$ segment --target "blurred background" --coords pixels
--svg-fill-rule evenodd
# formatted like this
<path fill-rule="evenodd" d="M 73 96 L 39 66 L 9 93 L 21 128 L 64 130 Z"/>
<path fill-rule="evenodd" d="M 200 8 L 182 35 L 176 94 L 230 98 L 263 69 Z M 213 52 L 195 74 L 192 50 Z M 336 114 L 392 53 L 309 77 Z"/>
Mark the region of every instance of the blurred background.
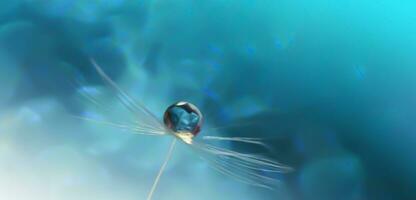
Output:
<path fill-rule="evenodd" d="M 110 76 L 136 99 L 144 103 L 157 116 L 161 118 L 166 107 L 178 100 L 191 101 L 200 108 L 207 120 L 202 134 L 229 136 L 262 137 L 271 147 L 271 151 L 249 147 L 229 145 L 233 149 L 263 153 L 293 167 L 295 171 L 277 176 L 283 183 L 275 192 L 251 187 L 217 173 L 186 146 L 181 145 L 176 149 L 153 199 L 204 200 L 218 199 L 231 200 L 411 200 L 416 199 L 416 89 L 416 3 L 412 1 L 380 0 L 319 1 L 289 0 L 262 1 L 246 0 L 231 1 L 215 0 L 198 1 L 184 0 L 11 0 L 0 2 L 0 200 L 111 200 L 115 199 L 132 200 L 144 199 L 168 149 L 170 138 L 132 135 L 121 130 L 76 119 L 75 115 L 122 122 L 132 117 L 121 107 L 111 90 L 102 82 L 88 59 L 94 58 Z M 99 101 L 99 106 L 85 99 L 81 90 Z M 211 127 L 229 127 L 215 130 Z"/>

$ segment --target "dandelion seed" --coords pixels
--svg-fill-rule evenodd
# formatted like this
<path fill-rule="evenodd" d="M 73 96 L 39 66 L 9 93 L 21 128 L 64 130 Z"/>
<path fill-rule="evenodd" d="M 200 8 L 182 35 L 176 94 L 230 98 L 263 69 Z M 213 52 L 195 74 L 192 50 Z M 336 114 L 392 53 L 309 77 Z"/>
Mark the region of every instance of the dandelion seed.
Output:
<path fill-rule="evenodd" d="M 188 102 L 181 101 L 173 104 L 167 108 L 164 114 L 163 123 L 150 111 L 142 104 L 135 100 L 127 93 L 122 90 L 100 67 L 94 60 L 90 60 L 98 73 L 116 94 L 119 101 L 134 118 L 131 123 L 123 122 L 122 123 L 91 119 L 83 117 L 79 118 L 93 122 L 108 125 L 125 130 L 130 131 L 136 134 L 156 136 L 173 136 L 173 140 L 166 157 L 155 179 L 146 200 L 151 200 L 166 166 L 170 160 L 176 144 L 178 140 L 192 149 L 204 160 L 210 163 L 211 167 L 221 173 L 244 183 L 255 186 L 271 189 L 276 189 L 280 182 L 274 178 L 278 174 L 291 171 L 291 168 L 284 165 L 269 158 L 257 154 L 243 153 L 222 147 L 215 144 L 222 142 L 229 142 L 244 143 L 264 147 L 268 146 L 259 138 L 210 136 L 205 134 L 203 137 L 197 137 L 202 129 L 204 119 L 202 114 L 196 106 Z M 93 104 L 98 104 L 96 99 Z"/>

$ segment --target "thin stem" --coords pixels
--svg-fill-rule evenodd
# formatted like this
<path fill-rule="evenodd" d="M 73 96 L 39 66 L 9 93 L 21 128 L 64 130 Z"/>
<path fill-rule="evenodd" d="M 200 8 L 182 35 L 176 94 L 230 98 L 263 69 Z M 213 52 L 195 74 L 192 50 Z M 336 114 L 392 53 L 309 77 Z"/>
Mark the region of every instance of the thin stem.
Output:
<path fill-rule="evenodd" d="M 147 200 L 151 200 L 155 190 L 156 190 L 158 183 L 166 167 L 168 162 L 171 158 L 173 152 L 177 139 L 175 138 L 172 142 L 170 146 L 169 150 L 163 164 L 162 165 L 158 173 L 158 174 L 155 179 L 151 189 L 147 197 Z"/>

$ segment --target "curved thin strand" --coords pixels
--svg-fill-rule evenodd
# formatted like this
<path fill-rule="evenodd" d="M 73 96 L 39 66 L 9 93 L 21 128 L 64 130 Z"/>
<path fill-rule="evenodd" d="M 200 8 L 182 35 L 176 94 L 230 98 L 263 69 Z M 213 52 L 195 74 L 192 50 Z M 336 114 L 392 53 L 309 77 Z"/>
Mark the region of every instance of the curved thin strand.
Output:
<path fill-rule="evenodd" d="M 160 123 L 156 116 L 140 103 L 136 101 L 134 101 L 132 97 L 127 93 L 122 90 L 103 70 L 95 61 L 96 60 L 91 59 L 91 62 L 98 73 L 101 77 L 117 94 L 117 96 L 122 104 L 126 106 L 130 111 L 138 115 L 143 114 L 145 114 L 147 117 L 143 119 L 145 120 L 153 126 L 163 129 L 164 126 Z"/>
<path fill-rule="evenodd" d="M 265 177 L 258 175 L 260 177 L 253 176 L 254 173 L 248 171 L 244 168 L 239 167 L 241 166 L 235 166 L 226 161 L 222 161 L 217 159 L 220 157 L 216 157 L 208 154 L 202 150 L 203 151 L 199 151 L 200 155 L 201 158 L 206 161 L 209 162 L 210 166 L 211 167 L 219 172 L 245 184 L 268 189 L 272 189 L 275 184 L 267 183 Z"/>
<path fill-rule="evenodd" d="M 135 133 L 136 134 L 145 135 L 158 136 L 165 135 L 166 133 L 166 132 L 155 130 L 144 128 L 132 126 L 128 125 L 105 121 L 90 118 L 79 116 L 72 116 L 74 117 L 78 119 L 79 119 L 92 122 L 99 124 L 102 124 L 110 126 L 124 130 L 130 131 Z"/>
<path fill-rule="evenodd" d="M 203 139 L 205 140 L 209 140 L 226 141 L 233 141 L 237 142 L 246 143 L 254 144 L 266 147 L 267 148 L 269 148 L 261 139 L 257 138 L 239 137 L 229 137 L 211 136 L 204 136 Z"/>
<path fill-rule="evenodd" d="M 272 189 L 273 188 L 262 183 L 257 182 L 244 175 L 239 174 L 235 169 L 228 167 L 229 168 L 226 167 L 222 164 L 217 162 L 212 159 L 205 157 L 200 157 L 204 160 L 210 163 L 210 167 L 219 172 L 236 180 L 242 183 L 258 187 L 260 187 L 268 189 Z"/>
<path fill-rule="evenodd" d="M 85 89 L 87 84 L 84 83 L 83 84 L 81 80 L 77 79 L 76 79 L 72 81 L 68 81 L 70 85 L 72 85 L 74 89 L 78 92 L 77 93 L 81 95 L 81 97 L 85 99 L 89 102 L 96 107 L 100 109 L 104 109 L 105 111 L 109 111 L 112 109 L 108 108 L 112 106 L 106 105 L 98 99 L 92 95 Z"/>
<path fill-rule="evenodd" d="M 239 181 L 254 186 L 270 189 L 273 189 L 281 182 L 273 177 L 274 175 L 291 171 L 291 168 L 283 165 L 271 159 L 263 157 L 259 155 L 253 154 L 242 153 L 216 146 L 206 143 L 202 143 L 197 141 L 193 141 L 189 145 L 198 152 L 201 158 L 209 162 L 214 169 Z M 232 138 L 207 136 L 202 139 L 209 140 L 215 140 L 224 141 L 239 142 L 258 145 L 262 145 L 261 140 L 256 138 L 250 138 L 238 137 Z"/>
<path fill-rule="evenodd" d="M 241 153 L 231 150 L 214 146 L 208 144 L 204 144 L 200 146 L 204 147 L 207 150 L 217 155 L 221 155 L 225 156 L 234 157 L 248 162 L 262 164 L 260 165 L 272 167 L 279 169 L 289 169 L 289 168 L 276 161 L 269 159 L 253 154 Z"/>
<path fill-rule="evenodd" d="M 151 200 L 156 189 L 160 179 L 166 167 L 168 162 L 171 158 L 173 151 L 177 140 L 175 137 L 172 142 L 170 146 L 169 150 L 165 159 L 157 175 L 146 199 L 147 200 Z"/>

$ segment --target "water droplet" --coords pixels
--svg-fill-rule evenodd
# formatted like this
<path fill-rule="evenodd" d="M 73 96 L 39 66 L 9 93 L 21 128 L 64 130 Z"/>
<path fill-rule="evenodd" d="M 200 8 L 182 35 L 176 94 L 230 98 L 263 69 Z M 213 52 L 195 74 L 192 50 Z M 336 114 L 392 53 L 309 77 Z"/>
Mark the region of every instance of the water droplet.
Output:
<path fill-rule="evenodd" d="M 203 121 L 203 117 L 201 113 L 197 107 L 191 103 L 180 101 L 168 107 L 165 112 L 164 117 L 164 123 L 168 128 L 176 133 L 189 133 L 194 136 L 198 134 L 200 130 Z"/>

